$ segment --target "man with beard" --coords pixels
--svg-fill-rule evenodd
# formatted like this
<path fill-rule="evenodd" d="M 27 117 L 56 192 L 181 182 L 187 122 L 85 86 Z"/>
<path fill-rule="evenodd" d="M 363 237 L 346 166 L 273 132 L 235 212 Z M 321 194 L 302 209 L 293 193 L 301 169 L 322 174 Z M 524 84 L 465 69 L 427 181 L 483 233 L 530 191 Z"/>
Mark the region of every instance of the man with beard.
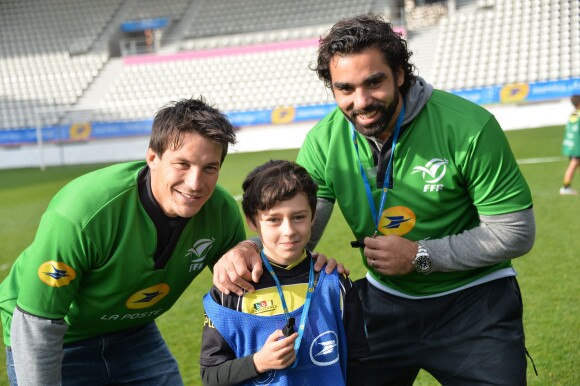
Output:
<path fill-rule="evenodd" d="M 315 221 L 308 249 L 312 249 L 321 236 L 336 201 L 356 238 L 351 246 L 360 248 L 363 263 L 368 270 L 366 277 L 356 282 L 363 303 L 371 354 L 363 363 L 366 385 L 411 385 L 419 370 L 425 369 L 444 385 L 526 384 L 526 354 L 522 316 L 522 301 L 511 260 L 528 252 L 535 240 L 535 224 L 530 190 L 520 171 L 504 134 L 496 119 L 485 109 L 459 97 L 433 88 L 422 78 L 414 75 L 406 43 L 381 16 L 368 14 L 338 21 L 320 43 L 315 71 L 332 92 L 339 107 L 319 122 L 308 134 L 296 161 L 306 168 L 319 186 Z M 248 288 L 241 279 L 255 273 L 257 256 L 251 256 L 248 242 L 232 251 L 215 266 L 214 281 L 235 292 L 235 284 Z M 245 259 L 251 273 L 240 269 L 239 259 Z"/>

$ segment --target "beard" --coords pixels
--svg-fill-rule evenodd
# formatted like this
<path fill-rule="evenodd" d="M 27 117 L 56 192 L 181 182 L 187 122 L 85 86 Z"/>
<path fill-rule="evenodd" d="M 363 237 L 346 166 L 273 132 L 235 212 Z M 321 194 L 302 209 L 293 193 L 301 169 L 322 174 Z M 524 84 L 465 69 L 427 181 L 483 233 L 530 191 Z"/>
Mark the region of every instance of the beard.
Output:
<path fill-rule="evenodd" d="M 387 105 L 376 103 L 372 104 L 363 110 L 353 110 L 351 115 L 344 114 L 347 119 L 352 123 L 358 132 L 367 137 L 373 137 L 377 138 L 388 129 L 388 126 L 394 115 L 399 101 L 400 95 L 399 91 L 395 88 L 393 100 Z M 376 122 L 366 125 L 357 122 L 356 115 L 362 115 L 374 112 L 380 113 L 380 118 Z"/>

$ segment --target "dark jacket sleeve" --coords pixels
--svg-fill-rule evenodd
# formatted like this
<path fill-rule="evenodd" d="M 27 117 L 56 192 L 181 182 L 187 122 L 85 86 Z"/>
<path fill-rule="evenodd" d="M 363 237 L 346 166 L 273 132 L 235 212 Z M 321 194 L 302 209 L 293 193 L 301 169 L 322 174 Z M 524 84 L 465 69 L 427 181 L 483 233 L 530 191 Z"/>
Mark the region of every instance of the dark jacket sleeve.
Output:
<path fill-rule="evenodd" d="M 201 366 L 201 378 L 204 386 L 225 386 L 238 384 L 258 376 L 259 375 L 255 369 L 252 355 L 237 359 L 229 360 L 218 365 L 212 366 Z"/>

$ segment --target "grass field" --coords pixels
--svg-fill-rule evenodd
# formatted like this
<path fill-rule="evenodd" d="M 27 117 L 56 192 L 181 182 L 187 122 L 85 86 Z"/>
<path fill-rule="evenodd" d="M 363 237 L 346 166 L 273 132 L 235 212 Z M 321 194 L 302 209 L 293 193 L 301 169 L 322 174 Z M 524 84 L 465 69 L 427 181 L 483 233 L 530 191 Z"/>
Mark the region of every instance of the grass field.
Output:
<path fill-rule="evenodd" d="M 580 309 L 578 305 L 580 286 L 578 262 L 580 239 L 577 235 L 580 216 L 580 196 L 559 196 L 558 191 L 567 160 L 559 156 L 563 127 L 548 127 L 540 129 L 511 131 L 506 133 L 532 190 L 537 224 L 536 244 L 529 254 L 514 261 L 523 294 L 525 311 L 524 318 L 528 349 L 536 364 L 539 375 L 536 377 L 530 365 L 528 371 L 528 385 L 579 385 Z M 71 179 L 102 165 L 49 168 L 43 172 L 36 169 L 0 170 L 0 280 L 6 276 L 14 259 L 32 241 L 41 215 L 54 193 Z M 179 362 L 186 385 L 200 385 L 198 358 L 203 316 L 201 298 L 211 285 L 211 275 L 207 271 L 197 278 L 171 311 L 159 318 L 158 323 L 163 334 Z M 335 258 L 351 269 L 351 278 L 356 279 L 364 275 L 360 257 L 345 243 L 353 237 L 337 209 L 317 250 Z M 228 155 L 219 180 L 234 196 L 241 194 L 241 181 L 248 171 L 256 165 L 272 158 L 295 159 L 297 150 L 238 154 Z M 430 375 L 422 372 L 414 385 L 439 385 Z M 0 385 L 8 385 L 4 366 L 0 366 Z M 575 187 L 580 187 L 580 176 L 576 175 Z M 4 364 L 4 351 L 0 350 L 0 358 Z"/>

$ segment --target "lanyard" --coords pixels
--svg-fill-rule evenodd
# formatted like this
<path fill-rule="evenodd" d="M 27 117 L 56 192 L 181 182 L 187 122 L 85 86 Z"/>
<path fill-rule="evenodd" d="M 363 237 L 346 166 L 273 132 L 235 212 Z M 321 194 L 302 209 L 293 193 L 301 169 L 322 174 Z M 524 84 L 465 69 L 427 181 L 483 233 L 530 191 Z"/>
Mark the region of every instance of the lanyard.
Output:
<path fill-rule="evenodd" d="M 304 330 L 314 290 L 314 276 L 313 259 L 310 257 L 310 262 L 309 279 L 307 292 L 305 302 L 304 302 L 302 314 L 298 331 L 298 337 L 295 342 L 294 348 L 296 352 L 297 357 L 291 368 L 295 368 L 298 364 L 298 352 L 304 332 Z M 260 255 L 266 268 L 270 273 L 274 280 L 279 294 L 287 322 L 290 320 L 290 316 L 281 285 L 279 280 L 267 258 L 266 258 L 262 249 Z"/>
<path fill-rule="evenodd" d="M 377 212 L 370 185 L 368 178 L 361 161 L 358 146 L 358 141 L 356 137 L 356 133 L 353 123 L 350 124 L 351 128 L 352 138 L 358 158 L 360 170 L 365 187 L 366 194 L 375 225 L 374 237 L 378 232 L 380 217 L 382 214 L 388 191 L 394 152 L 400 130 L 405 112 L 405 103 L 403 100 L 403 105 L 397 120 L 394 132 L 391 151 L 383 184 L 383 188 L 380 203 L 379 211 Z"/>

